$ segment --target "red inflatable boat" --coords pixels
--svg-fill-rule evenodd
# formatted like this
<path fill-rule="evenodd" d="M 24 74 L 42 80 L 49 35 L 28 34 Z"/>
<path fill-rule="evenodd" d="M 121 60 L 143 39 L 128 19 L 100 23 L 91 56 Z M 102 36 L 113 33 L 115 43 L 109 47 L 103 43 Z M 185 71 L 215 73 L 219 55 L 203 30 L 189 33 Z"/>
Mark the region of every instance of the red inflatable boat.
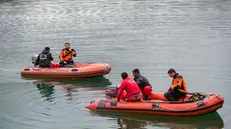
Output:
<path fill-rule="evenodd" d="M 25 68 L 21 69 L 21 75 L 25 77 L 30 77 L 49 78 L 80 78 L 95 77 L 102 76 L 107 74 L 111 71 L 111 67 L 109 64 L 105 63 L 75 63 L 72 65 L 68 65 L 64 67 L 48 68 L 43 68 L 35 67 Z M 36 58 L 36 56 L 32 57 L 32 64 L 33 64 Z M 59 64 L 54 62 L 53 62 L 55 64 Z"/>
<path fill-rule="evenodd" d="M 111 68 L 109 64 L 103 63 L 75 63 L 72 67 L 66 68 L 39 68 L 35 67 L 27 68 L 23 68 L 21 71 L 21 75 L 27 77 L 33 77 L 50 78 L 80 78 L 93 77 L 102 76 L 109 73 L 111 70 Z"/>
<path fill-rule="evenodd" d="M 148 114 L 165 115 L 170 116 L 198 116 L 213 112 L 217 110 L 222 107 L 224 102 L 224 98 L 219 95 L 215 94 L 198 93 L 194 93 L 188 94 L 183 98 L 182 98 L 177 101 L 170 101 L 166 100 L 164 96 L 164 92 L 152 92 L 149 96 L 149 100 L 145 100 L 138 102 L 130 102 L 122 101 L 118 102 L 112 99 L 116 96 L 117 92 L 117 88 L 109 87 L 107 87 L 105 91 L 106 91 L 106 96 L 110 98 L 106 100 L 99 100 L 91 101 L 89 105 L 85 107 L 89 109 L 95 111 L 119 112 L 120 112 Z"/>

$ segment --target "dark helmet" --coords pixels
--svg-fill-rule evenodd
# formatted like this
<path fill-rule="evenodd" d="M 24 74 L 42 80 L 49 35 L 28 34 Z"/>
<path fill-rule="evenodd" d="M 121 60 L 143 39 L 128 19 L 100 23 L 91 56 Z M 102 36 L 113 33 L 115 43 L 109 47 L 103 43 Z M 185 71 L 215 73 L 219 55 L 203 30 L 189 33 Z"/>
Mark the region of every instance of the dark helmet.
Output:
<path fill-rule="evenodd" d="M 45 47 L 46 50 L 50 50 L 50 48 L 49 47 Z"/>

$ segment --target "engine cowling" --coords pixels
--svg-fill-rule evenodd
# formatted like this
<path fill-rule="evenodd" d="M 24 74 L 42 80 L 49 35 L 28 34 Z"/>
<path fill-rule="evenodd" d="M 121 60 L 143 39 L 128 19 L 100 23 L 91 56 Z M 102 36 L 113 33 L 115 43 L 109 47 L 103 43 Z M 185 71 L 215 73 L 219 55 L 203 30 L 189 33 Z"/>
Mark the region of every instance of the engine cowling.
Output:
<path fill-rule="evenodd" d="M 34 64 L 38 56 L 39 55 L 33 55 L 31 58 L 32 64 Z"/>
<path fill-rule="evenodd" d="M 106 87 L 105 88 L 105 96 L 106 94 L 105 98 L 109 99 L 116 98 L 118 91 L 119 87 L 118 89 L 118 86 L 114 85 L 110 85 Z"/>

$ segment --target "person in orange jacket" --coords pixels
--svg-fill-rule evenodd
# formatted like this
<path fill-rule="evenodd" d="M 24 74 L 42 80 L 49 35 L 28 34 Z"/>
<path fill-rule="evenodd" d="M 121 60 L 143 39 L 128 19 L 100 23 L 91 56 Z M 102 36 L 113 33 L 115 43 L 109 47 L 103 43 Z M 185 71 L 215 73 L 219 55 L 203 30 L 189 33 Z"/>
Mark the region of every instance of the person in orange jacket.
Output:
<path fill-rule="evenodd" d="M 121 98 L 125 98 L 123 99 L 127 100 L 131 102 L 134 102 L 142 100 L 142 92 L 140 90 L 138 85 L 137 84 L 132 78 L 128 77 L 128 74 L 126 72 L 122 72 L 124 73 L 121 73 L 121 78 L 122 76 L 123 81 L 122 81 L 118 91 L 118 93 L 116 97 L 117 101 L 119 102 Z"/>
<path fill-rule="evenodd" d="M 60 65 L 61 67 L 67 64 L 73 65 L 74 63 L 73 59 L 72 58 L 72 57 L 76 57 L 76 51 L 75 50 L 70 48 L 70 43 L 65 43 L 65 47 L 61 52 L 59 56 L 60 61 Z"/>
<path fill-rule="evenodd" d="M 179 75 L 178 72 L 177 74 L 175 70 L 171 68 L 171 69 L 168 70 L 168 72 L 169 76 L 173 78 L 172 82 L 172 86 L 169 87 L 168 92 L 167 91 L 164 95 L 167 100 L 172 101 L 176 101 L 176 100 L 185 96 L 187 92 L 187 85 L 185 80 L 182 75 Z"/>

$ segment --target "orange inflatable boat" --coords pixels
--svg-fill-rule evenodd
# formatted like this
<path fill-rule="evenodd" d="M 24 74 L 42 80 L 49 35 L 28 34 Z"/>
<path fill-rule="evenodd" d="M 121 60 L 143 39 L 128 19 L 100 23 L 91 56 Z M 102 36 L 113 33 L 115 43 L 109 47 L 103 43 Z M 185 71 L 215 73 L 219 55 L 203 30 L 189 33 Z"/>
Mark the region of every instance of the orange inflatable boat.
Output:
<path fill-rule="evenodd" d="M 105 63 L 75 63 L 72 65 L 67 65 L 64 67 L 45 68 L 34 67 L 26 68 L 21 69 L 21 75 L 24 77 L 31 77 L 48 78 L 78 78 L 95 77 L 102 76 L 109 73 L 111 71 L 111 67 L 109 64 Z M 33 55 L 31 59 L 32 60 L 32 64 L 34 64 L 37 57 L 37 55 Z M 53 62 L 55 64 L 59 64 L 54 62 Z"/>
<path fill-rule="evenodd" d="M 114 96 L 115 98 L 116 93 L 113 93 L 111 89 L 106 88 L 106 92 L 107 97 L 110 97 L 110 99 L 105 100 L 101 100 L 91 101 L 89 105 L 85 107 L 93 111 L 99 111 L 118 112 L 131 113 L 152 114 L 160 115 L 175 116 L 198 116 L 213 112 L 217 110 L 222 107 L 224 102 L 224 98 L 220 96 L 215 94 L 195 93 L 188 94 L 183 98 L 182 98 L 177 101 L 167 101 L 164 96 L 164 92 L 152 92 L 149 96 L 149 100 L 145 100 L 138 102 L 132 102 L 122 101 L 118 102 L 112 99 Z"/>
<path fill-rule="evenodd" d="M 111 71 L 111 67 L 109 64 L 103 63 L 75 63 L 74 65 L 68 68 L 69 67 L 53 68 L 39 68 L 35 67 L 27 68 L 23 68 L 21 71 L 21 75 L 27 77 L 33 77 L 52 78 L 78 78 L 93 77 L 102 76 L 109 73 Z"/>

